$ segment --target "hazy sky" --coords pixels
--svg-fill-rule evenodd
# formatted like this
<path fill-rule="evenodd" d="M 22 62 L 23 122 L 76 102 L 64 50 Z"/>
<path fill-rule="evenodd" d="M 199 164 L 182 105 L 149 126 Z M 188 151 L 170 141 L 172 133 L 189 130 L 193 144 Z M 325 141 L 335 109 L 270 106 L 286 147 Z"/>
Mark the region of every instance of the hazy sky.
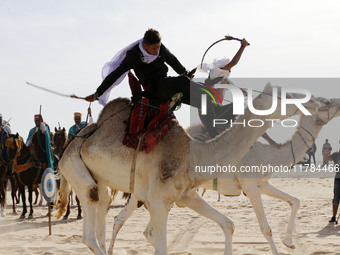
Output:
<path fill-rule="evenodd" d="M 85 96 L 95 91 L 101 81 L 101 67 L 119 50 L 134 41 L 141 38 L 148 28 L 157 28 L 161 33 L 163 42 L 178 58 L 187 69 L 192 69 L 199 64 L 203 53 L 210 44 L 228 34 L 249 40 L 251 46 L 247 47 L 239 64 L 232 71 L 231 77 L 251 78 L 256 77 L 297 78 L 339 78 L 340 40 L 339 30 L 340 24 L 340 2 L 336 0 L 319 1 L 311 0 L 273 0 L 161 1 L 114 1 L 104 0 L 100 1 L 80 0 L 76 1 L 64 0 L 0 0 L 0 32 L 1 36 L 0 81 L 1 86 L 0 101 L 0 111 L 5 119 L 12 117 L 11 124 L 12 130 L 19 133 L 26 139 L 30 128 L 34 126 L 33 118 L 42 104 L 42 113 L 46 122 L 53 128 L 59 124 L 68 129 L 73 123 L 73 111 L 81 111 L 85 117 L 88 102 L 60 97 L 29 87 L 24 83 L 28 81 L 64 93 Z M 220 43 L 211 50 L 206 57 L 207 61 L 226 56 L 231 58 L 240 45 L 237 41 Z M 335 149 L 339 148 L 339 121 L 335 121 L 322 131 L 318 142 L 320 155 L 321 144 L 327 136 Z M 339 87 L 335 85 L 326 87 L 320 84 L 308 88 L 314 95 L 328 97 L 340 97 Z M 130 91 L 125 81 L 111 92 L 111 99 L 119 96 L 130 97 Z M 188 126 L 188 108 L 184 107 L 176 114 L 183 125 Z M 92 106 L 95 120 L 102 108 L 97 102 Z M 176 74 L 171 70 L 170 75 Z"/>

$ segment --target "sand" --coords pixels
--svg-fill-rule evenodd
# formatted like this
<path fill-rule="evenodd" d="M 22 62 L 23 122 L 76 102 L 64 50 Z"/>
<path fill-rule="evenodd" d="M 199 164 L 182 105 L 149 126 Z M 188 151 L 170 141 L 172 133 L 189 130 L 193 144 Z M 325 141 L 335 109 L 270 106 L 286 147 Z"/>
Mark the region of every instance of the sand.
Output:
<path fill-rule="evenodd" d="M 297 216 L 293 240 L 296 246 L 296 250 L 291 250 L 282 244 L 281 240 L 284 236 L 291 209 L 287 203 L 263 196 L 264 205 L 268 220 L 273 232 L 274 239 L 280 254 L 318 255 L 322 254 L 333 255 L 340 255 L 340 224 L 327 223 L 331 216 L 331 202 L 333 193 L 333 179 L 329 178 L 319 179 L 315 178 L 283 179 L 272 178 L 272 183 L 287 192 L 301 199 L 301 206 Z M 5 217 L 0 218 L 0 254 L 21 254 L 42 254 L 46 255 L 53 254 L 93 254 L 82 242 L 82 220 L 76 220 L 77 212 L 73 205 L 69 220 L 55 220 L 56 211 L 52 212 L 52 235 L 49 235 L 47 214 L 48 210 L 46 205 L 34 207 L 34 219 L 18 220 L 19 216 L 11 214 L 11 200 L 8 192 L 8 204 Z M 217 224 L 188 209 L 175 206 L 169 214 L 168 229 L 168 254 L 184 255 L 223 254 L 224 242 L 223 232 Z M 233 254 L 244 255 L 261 255 L 272 254 L 266 240 L 261 233 L 257 220 L 248 199 L 243 195 L 236 197 L 222 197 L 220 202 L 217 202 L 217 193 L 208 190 L 204 197 L 209 203 L 234 221 L 236 229 L 233 238 Z M 122 255 L 153 254 L 154 250 L 144 237 L 142 233 L 149 220 L 148 211 L 143 207 L 138 209 L 126 223 L 117 238 L 114 254 Z M 119 195 L 112 205 L 107 216 L 107 246 L 109 245 L 114 217 L 122 208 L 125 202 Z M 20 215 L 22 208 L 20 204 L 17 209 Z"/>

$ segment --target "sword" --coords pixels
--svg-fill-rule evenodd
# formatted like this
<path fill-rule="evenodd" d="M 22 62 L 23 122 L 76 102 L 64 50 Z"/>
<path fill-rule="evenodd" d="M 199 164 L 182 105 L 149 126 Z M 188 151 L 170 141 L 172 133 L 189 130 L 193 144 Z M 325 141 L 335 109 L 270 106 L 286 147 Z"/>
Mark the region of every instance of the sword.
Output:
<path fill-rule="evenodd" d="M 80 99 L 86 100 L 85 99 L 84 97 L 79 97 L 74 94 L 68 95 L 69 94 L 65 94 L 49 89 L 45 88 L 29 82 L 27 81 L 26 80 L 26 84 L 33 87 L 46 91 L 50 93 L 65 97 Z"/>

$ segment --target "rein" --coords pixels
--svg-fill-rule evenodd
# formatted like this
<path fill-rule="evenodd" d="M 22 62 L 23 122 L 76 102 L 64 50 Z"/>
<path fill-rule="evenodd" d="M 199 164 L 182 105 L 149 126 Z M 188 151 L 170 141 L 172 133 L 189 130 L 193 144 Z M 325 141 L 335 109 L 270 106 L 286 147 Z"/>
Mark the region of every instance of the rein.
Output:
<path fill-rule="evenodd" d="M 321 120 L 317 112 L 316 115 L 317 119 L 315 120 L 315 124 L 317 125 L 321 125 L 321 126 L 325 125 L 331 121 L 335 116 L 340 109 L 337 109 L 333 115 L 331 117 L 330 112 L 330 110 L 331 106 L 335 106 L 331 103 L 334 101 L 331 101 L 331 102 L 327 108 L 325 109 L 317 110 L 320 111 L 327 111 L 328 120 L 326 121 Z M 309 130 L 304 127 L 300 125 L 298 128 L 298 129 L 300 128 L 312 137 L 312 141 L 314 142 L 315 141 L 315 137 L 313 135 Z M 310 141 L 306 141 L 303 137 L 299 130 L 297 132 L 303 142 L 307 148 L 308 149 L 309 149 L 308 142 L 312 142 Z M 295 156 L 293 148 L 292 141 L 290 141 L 291 146 L 291 150 L 294 162 L 294 166 L 296 164 L 295 160 Z"/>
<path fill-rule="evenodd" d="M 292 140 L 290 140 L 290 144 L 293 160 L 293 165 L 297 164 L 296 163 L 296 159 L 293 147 Z M 311 132 L 302 126 L 301 125 L 297 128 L 299 129 L 300 128 L 303 130 L 312 137 L 312 141 L 314 142 L 315 141 L 315 137 L 313 136 Z M 310 141 L 306 141 L 303 137 L 299 130 L 298 129 L 297 133 L 307 148 L 308 149 L 309 147 L 307 142 L 311 142 Z"/>

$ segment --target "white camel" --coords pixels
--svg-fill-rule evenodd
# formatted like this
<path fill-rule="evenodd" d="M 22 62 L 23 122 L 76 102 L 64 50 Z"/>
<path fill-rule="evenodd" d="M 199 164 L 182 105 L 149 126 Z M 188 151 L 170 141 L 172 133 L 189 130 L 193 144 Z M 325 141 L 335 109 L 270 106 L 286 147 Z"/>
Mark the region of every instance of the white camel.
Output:
<path fill-rule="evenodd" d="M 301 115 L 299 125 L 291 140 L 280 146 L 262 144 L 261 142 L 256 142 L 248 152 L 236 165 L 236 169 L 247 166 L 291 166 L 300 161 L 305 154 L 307 149 L 312 145 L 324 125 L 334 118 L 340 116 L 340 99 L 334 99 L 330 100 L 323 98 L 316 98 L 320 105 L 318 111 L 311 116 Z M 227 196 L 236 196 L 240 195 L 242 191 L 246 194 L 250 201 L 260 224 L 260 229 L 270 245 L 273 254 L 279 254 L 274 242 L 272 235 L 271 230 L 266 218 L 262 203 L 261 194 L 265 194 L 272 197 L 285 201 L 290 205 L 292 210 L 285 237 L 282 242 L 290 248 L 295 249 L 292 239 L 292 234 L 295 222 L 296 215 L 300 205 L 299 199 L 278 189 L 268 181 L 272 174 L 270 171 L 257 173 L 238 172 L 234 173 L 230 173 L 224 176 L 226 178 L 218 178 L 217 182 L 212 180 L 199 186 L 211 190 L 217 190 L 218 193 Z M 124 208 L 115 218 L 109 254 L 112 254 L 115 240 L 118 233 L 125 222 L 137 207 L 137 201 L 133 194 Z M 151 225 L 149 224 L 144 232 L 146 236 L 150 230 Z"/>
<path fill-rule="evenodd" d="M 340 99 L 333 99 L 329 100 L 322 98 L 316 98 L 321 105 L 316 113 L 311 116 L 301 115 L 299 125 L 291 140 L 278 147 L 271 145 L 266 145 L 259 142 L 256 142 L 245 156 L 238 163 L 235 168 L 240 169 L 241 166 L 258 166 L 262 165 L 281 166 L 289 167 L 295 164 L 301 160 L 305 154 L 308 148 L 310 148 L 324 125 L 332 119 L 340 116 Z M 273 254 L 279 254 L 276 247 L 271 233 L 271 229 L 266 218 L 262 203 L 261 193 L 287 202 L 291 207 L 291 214 L 283 243 L 290 248 L 295 249 L 292 239 L 293 229 L 294 228 L 296 215 L 300 205 L 299 199 L 279 189 L 269 182 L 269 178 L 273 175 L 271 171 L 264 173 L 234 173 L 232 178 L 218 178 L 215 187 L 217 186 L 217 191 L 223 195 L 240 195 L 242 190 L 248 197 L 258 219 L 261 231 L 269 243 Z M 214 189 L 213 182 L 208 182 L 200 186 L 209 189 Z M 300 169 L 294 169 L 286 177 L 294 177 L 294 172 L 300 173 Z"/>
<path fill-rule="evenodd" d="M 173 127 L 165 138 L 148 154 L 137 152 L 136 168 L 133 194 L 137 201 L 143 201 L 150 214 L 152 228 L 151 228 L 148 235 L 153 237 L 152 242 L 155 248 L 155 254 L 167 254 L 167 246 L 166 235 L 168 211 L 173 202 L 180 206 L 188 207 L 218 223 L 224 232 L 225 238 L 225 254 L 232 254 L 232 235 L 234 226 L 230 218 L 220 213 L 205 202 L 196 192 L 197 187 L 210 179 L 202 175 L 191 178 L 190 173 L 190 165 L 200 165 L 204 163 L 203 158 L 207 157 L 216 164 L 222 164 L 226 162 L 231 165 L 235 164 L 245 155 L 252 145 L 270 126 L 270 122 L 265 122 L 262 127 L 254 128 L 237 125 L 232 127 L 228 132 L 224 132 L 215 139 L 208 143 L 202 143 L 192 140 L 181 126 L 177 125 Z M 130 181 L 131 165 L 135 151 L 122 145 L 124 126 L 123 121 L 127 119 L 130 109 L 128 99 L 116 99 L 105 106 L 98 120 L 97 129 L 93 134 L 85 139 L 77 138 L 68 146 L 59 164 L 59 168 L 64 177 L 61 184 L 61 205 L 57 216 L 63 213 L 67 204 L 69 187 L 67 181 L 71 184 L 78 195 L 84 209 L 83 232 L 83 241 L 94 253 L 99 255 L 106 254 L 105 241 L 105 216 L 111 201 L 108 187 L 130 193 Z M 253 118 L 262 119 L 283 119 L 294 114 L 301 114 L 297 105 L 287 105 L 287 116 L 281 116 L 280 107 L 272 114 L 265 116 L 255 116 L 247 109 L 244 115 L 239 117 L 239 121 L 248 120 Z M 269 109 L 272 105 L 271 87 L 268 83 L 263 93 L 253 100 L 254 107 L 259 110 Z M 313 98 L 303 105 L 313 113 L 318 105 Z M 88 133 L 95 125 L 91 125 L 84 129 L 80 134 Z"/>

